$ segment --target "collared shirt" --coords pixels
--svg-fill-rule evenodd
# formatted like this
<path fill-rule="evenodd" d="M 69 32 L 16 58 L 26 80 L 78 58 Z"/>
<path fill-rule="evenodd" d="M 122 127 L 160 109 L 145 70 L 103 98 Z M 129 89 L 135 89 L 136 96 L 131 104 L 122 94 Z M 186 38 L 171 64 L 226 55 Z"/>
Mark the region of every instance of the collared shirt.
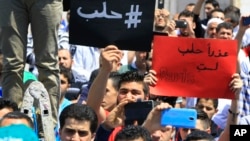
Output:
<path fill-rule="evenodd" d="M 239 116 L 242 117 L 248 115 L 250 115 L 250 83 L 250 67 L 249 56 L 248 56 L 242 51 L 240 51 L 240 56 L 239 54 L 240 59 L 240 63 L 241 71 L 240 75 L 243 81 L 243 85 L 242 89 L 240 93 L 239 100 Z"/>

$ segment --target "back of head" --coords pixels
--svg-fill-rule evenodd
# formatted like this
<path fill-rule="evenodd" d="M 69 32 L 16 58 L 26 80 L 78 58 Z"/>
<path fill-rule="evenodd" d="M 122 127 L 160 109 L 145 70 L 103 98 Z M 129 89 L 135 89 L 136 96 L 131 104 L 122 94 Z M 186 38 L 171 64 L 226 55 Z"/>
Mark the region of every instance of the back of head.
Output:
<path fill-rule="evenodd" d="M 66 119 L 71 118 L 80 121 L 86 121 L 90 123 L 90 129 L 91 133 L 95 133 L 96 129 L 97 129 L 98 121 L 97 116 L 93 109 L 90 107 L 86 105 L 80 104 L 72 104 L 63 109 L 59 118 L 60 126 L 62 128 L 64 127 L 66 120 Z"/>
<path fill-rule="evenodd" d="M 239 8 L 233 5 L 231 5 L 227 7 L 224 9 L 224 12 L 225 14 L 233 12 L 239 15 L 240 17 L 241 13 L 241 12 Z"/>
<path fill-rule="evenodd" d="M 215 141 L 213 137 L 214 136 L 212 136 L 208 133 L 204 131 L 199 130 L 195 130 L 191 132 L 187 137 L 185 141 L 201 141 L 199 140 L 208 141 Z"/>
<path fill-rule="evenodd" d="M 235 6 L 231 5 L 227 7 L 224 9 L 224 12 L 226 21 L 231 23 L 235 25 L 234 26 L 238 25 L 240 20 L 241 14 L 241 12 L 239 8 Z"/>
<path fill-rule="evenodd" d="M 236 26 L 239 24 L 240 20 L 240 14 L 236 13 L 238 12 L 228 11 L 230 12 L 225 13 L 225 21 L 232 23 L 235 27 Z"/>
<path fill-rule="evenodd" d="M 25 125 L 21 124 L 15 124 L 17 125 L 12 125 L 0 128 L 0 140 L 3 141 L 1 140 L 8 141 L 37 141 L 39 140 L 37 136 L 33 130 Z"/>
<path fill-rule="evenodd" d="M 0 126 L 1 126 L 5 123 L 3 123 L 5 119 L 12 119 L 12 121 L 13 123 L 11 124 L 16 124 L 16 120 L 22 120 L 24 120 L 23 124 L 26 124 L 27 123 L 29 127 L 33 129 L 34 127 L 34 125 L 32 119 L 27 115 L 19 111 L 13 111 L 15 112 L 6 113 L 8 114 L 4 115 L 0 121 Z M 19 121 L 18 122 L 19 125 Z"/>
<path fill-rule="evenodd" d="M 148 130 L 141 126 L 136 126 L 130 125 L 124 128 L 120 131 L 117 134 L 115 138 L 115 141 L 127 141 L 127 140 L 131 141 L 139 139 L 142 139 L 144 141 L 152 141 L 151 136 Z"/>

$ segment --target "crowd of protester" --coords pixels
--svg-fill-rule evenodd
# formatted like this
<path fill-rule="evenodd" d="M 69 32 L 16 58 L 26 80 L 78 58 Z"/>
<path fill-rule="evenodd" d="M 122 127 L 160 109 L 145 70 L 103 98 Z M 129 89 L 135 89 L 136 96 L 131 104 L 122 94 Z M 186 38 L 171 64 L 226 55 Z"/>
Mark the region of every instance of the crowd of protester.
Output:
<path fill-rule="evenodd" d="M 153 44 L 150 52 L 140 51 L 120 50 L 116 45 L 110 45 L 101 48 L 69 44 L 69 10 L 66 19 L 62 19 L 58 32 L 58 38 L 54 44 L 54 33 L 53 29 L 45 33 L 51 36 L 45 37 L 34 31 L 27 38 L 21 37 L 17 39 L 6 32 L 14 32 L 15 28 L 11 28 L 0 30 L 1 52 L 0 74 L 3 91 L 2 98 L 0 96 L 0 139 L 19 138 L 25 140 L 47 140 L 38 125 L 43 123 L 31 118 L 20 111 L 26 80 L 38 81 L 43 84 L 50 95 L 54 130 L 55 140 L 60 141 L 142 141 L 196 141 L 200 140 L 207 141 L 228 141 L 230 137 L 230 125 L 249 124 L 250 120 L 249 76 L 250 68 L 248 47 L 250 46 L 250 25 L 244 25 L 242 20 L 250 15 L 242 15 L 238 7 L 229 4 L 224 10 L 220 6 L 219 1 L 213 0 L 197 0 L 197 2 L 188 4 L 180 13 L 172 13 L 166 9 L 155 8 L 154 23 L 153 31 L 163 33 L 167 36 L 179 38 L 198 38 L 232 40 L 237 40 L 237 47 L 238 57 L 236 62 L 237 70 L 232 76 L 228 87 L 235 95 L 233 99 L 215 99 L 208 96 L 201 97 L 169 96 L 160 96 L 156 94 L 150 93 L 150 87 L 158 84 L 157 72 L 152 68 L 153 50 Z M 171 125 L 161 126 L 161 112 L 170 108 L 183 108 L 194 109 L 198 115 L 194 128 L 176 127 Z M 143 121 L 139 121 L 127 123 L 124 110 L 128 103 L 152 100 L 154 102 L 154 106 Z M 23 44 L 23 39 L 28 39 L 27 45 L 28 51 L 16 52 L 15 43 Z M 176 27 L 177 21 L 186 22 L 186 27 Z M 207 14 L 205 20 L 200 17 L 201 9 Z M 47 12 L 52 12 L 61 8 L 51 4 L 54 9 Z M 18 40 L 14 43 L 8 44 L 6 40 Z M 50 45 L 57 45 L 56 48 L 51 49 Z M 31 30 L 41 30 L 34 26 Z M 0 27 L 4 26 L 4 22 L 0 22 Z M 11 53 L 7 47 L 12 46 Z M 54 22 L 46 26 L 54 26 Z M 41 45 L 38 38 L 43 39 Z M 41 47 L 47 47 L 42 50 L 37 48 Z M 30 24 L 43 24 L 33 22 Z M 20 54 L 14 57 L 13 54 Z M 48 39 L 53 37 L 53 41 Z M 58 57 L 58 67 L 56 61 Z"/>

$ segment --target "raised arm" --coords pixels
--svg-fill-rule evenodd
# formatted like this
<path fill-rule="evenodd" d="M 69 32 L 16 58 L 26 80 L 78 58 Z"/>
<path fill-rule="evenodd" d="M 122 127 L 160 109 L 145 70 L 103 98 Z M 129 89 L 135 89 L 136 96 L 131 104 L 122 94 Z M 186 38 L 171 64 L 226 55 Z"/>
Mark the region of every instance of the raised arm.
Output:
<path fill-rule="evenodd" d="M 204 36 L 204 32 L 205 32 L 203 28 L 202 27 L 201 21 L 199 16 L 200 14 L 201 9 L 203 4 L 205 0 L 198 0 L 196 4 L 195 5 L 194 10 L 193 8 L 194 17 L 194 21 L 196 25 L 195 29 L 194 30 L 196 38 L 203 38 Z"/>
<path fill-rule="evenodd" d="M 225 129 L 224 130 L 221 134 L 218 141 L 229 141 L 230 139 L 230 125 L 234 125 L 237 124 L 238 119 L 237 118 L 239 113 L 238 110 L 238 102 L 241 89 L 243 85 L 243 83 L 241 79 L 239 74 L 235 74 L 232 76 L 232 80 L 229 85 L 231 90 L 235 93 L 235 99 L 232 100 L 230 108 L 228 112 L 229 112 Z"/>
<path fill-rule="evenodd" d="M 200 12 L 203 4 L 205 0 L 198 0 L 193 10 L 193 13 L 196 15 L 200 15 Z"/>
<path fill-rule="evenodd" d="M 238 49 L 237 47 L 238 50 L 237 51 L 239 55 L 239 52 L 242 47 L 242 39 L 244 35 L 246 30 L 249 28 L 250 28 L 250 25 L 243 25 L 243 18 L 245 17 L 249 17 L 250 15 L 245 15 L 247 16 L 242 16 L 240 19 L 239 25 L 239 29 L 236 35 L 235 40 L 239 41 L 238 42 Z M 238 66 L 237 71 L 240 72 L 240 62 L 239 64 L 240 61 L 238 56 Z"/>
<path fill-rule="evenodd" d="M 99 123 L 103 121 L 106 117 L 106 113 L 104 109 L 101 106 L 104 96 L 106 92 L 106 88 L 107 82 L 109 75 L 112 70 L 113 64 L 114 63 L 120 62 L 122 56 L 122 52 L 115 46 L 111 45 L 106 47 L 105 47 L 101 53 L 101 57 L 102 65 L 98 74 L 92 84 L 90 88 L 87 100 L 87 105 L 93 108 L 97 114 L 99 122 Z"/>

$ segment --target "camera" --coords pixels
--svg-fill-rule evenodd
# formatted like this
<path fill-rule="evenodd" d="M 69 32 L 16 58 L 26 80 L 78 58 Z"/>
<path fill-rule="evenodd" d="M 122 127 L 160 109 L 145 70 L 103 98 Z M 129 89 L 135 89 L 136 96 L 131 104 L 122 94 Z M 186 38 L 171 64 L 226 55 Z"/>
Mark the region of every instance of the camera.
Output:
<path fill-rule="evenodd" d="M 186 21 L 182 20 L 177 20 L 175 21 L 176 25 L 176 28 L 186 28 L 188 24 Z"/>

